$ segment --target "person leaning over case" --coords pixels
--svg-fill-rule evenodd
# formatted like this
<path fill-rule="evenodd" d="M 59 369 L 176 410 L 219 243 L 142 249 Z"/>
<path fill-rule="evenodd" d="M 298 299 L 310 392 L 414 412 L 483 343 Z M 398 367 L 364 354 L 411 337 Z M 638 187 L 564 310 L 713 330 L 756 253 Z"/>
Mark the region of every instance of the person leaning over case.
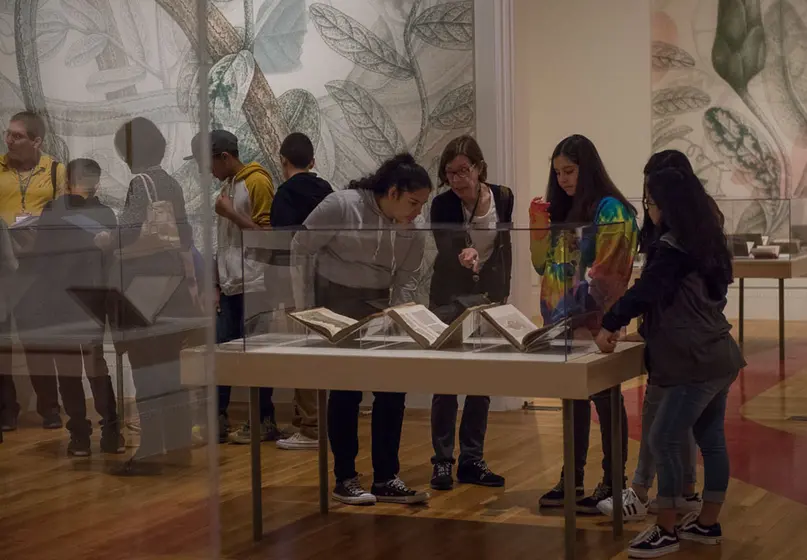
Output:
<path fill-rule="evenodd" d="M 512 262 L 512 249 L 509 231 L 497 231 L 497 224 L 511 224 L 514 201 L 510 188 L 487 183 L 487 166 L 478 143 L 470 136 L 465 135 L 452 140 L 443 151 L 438 172 L 441 185 L 447 184 L 452 188 L 434 198 L 431 207 L 431 221 L 437 228 L 434 232 L 437 251 L 430 291 L 430 306 L 443 321 L 450 322 L 463 312 L 456 302 L 458 296 L 483 295 L 490 301 L 504 303 L 509 296 Z M 465 400 L 460 429 L 460 452 L 456 477 L 460 482 L 495 487 L 504 486 L 504 478 L 492 472 L 484 461 L 483 452 L 490 397 L 469 395 Z M 457 395 L 433 395 L 431 412 L 431 428 L 434 451 L 431 487 L 437 490 L 449 490 L 453 487 L 452 468 L 458 406 Z M 443 224 L 461 224 L 468 229 L 460 234 L 456 231 L 438 229 Z"/>

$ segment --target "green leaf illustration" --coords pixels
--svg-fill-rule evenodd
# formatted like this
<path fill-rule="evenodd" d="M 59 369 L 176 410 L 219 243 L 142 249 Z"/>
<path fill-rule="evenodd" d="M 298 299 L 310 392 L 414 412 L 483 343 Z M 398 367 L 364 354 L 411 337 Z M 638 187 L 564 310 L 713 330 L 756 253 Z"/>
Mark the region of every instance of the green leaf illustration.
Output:
<path fill-rule="evenodd" d="M 210 108 L 212 121 L 218 125 L 229 126 L 241 121 L 241 111 L 255 73 L 255 60 L 250 52 L 245 50 L 237 53 L 224 56 L 211 68 L 209 76 L 209 86 Z"/>
<path fill-rule="evenodd" d="M 365 69 L 399 80 L 407 80 L 412 78 L 414 74 L 410 61 L 364 26 L 342 12 L 325 4 L 315 3 L 309 9 L 312 20 L 324 42 L 337 53 Z"/>
<path fill-rule="evenodd" d="M 475 119 L 475 104 L 474 87 L 473 83 L 467 83 L 447 93 L 439 102 L 429 117 L 429 121 L 433 127 L 444 130 L 458 129 L 473 126 Z"/>
<path fill-rule="evenodd" d="M 365 89 L 351 81 L 333 81 L 326 84 L 326 89 L 339 105 L 353 134 L 376 162 L 381 163 L 398 153 L 404 151 L 406 146 L 403 138 L 394 122 L 386 111 Z"/>
<path fill-rule="evenodd" d="M 781 173 L 779 163 L 771 148 L 758 132 L 737 113 L 727 108 L 713 107 L 704 112 L 703 123 L 707 139 L 712 145 L 734 169 L 744 176 L 759 195 L 770 196 L 777 196 Z"/>
<path fill-rule="evenodd" d="M 656 70 L 665 70 L 683 68 L 691 68 L 695 66 L 695 61 L 693 57 L 683 49 L 671 44 L 655 40 L 652 44 L 651 57 L 652 55 L 652 67 Z"/>
<path fill-rule="evenodd" d="M 79 67 L 92 61 L 106 48 L 108 41 L 106 36 L 98 34 L 93 34 L 82 37 L 72 44 L 65 55 L 65 64 L 69 67 Z"/>
<path fill-rule="evenodd" d="M 719 0 L 716 34 L 712 50 L 712 61 L 715 71 L 738 93 L 747 91 L 749 81 L 764 68 L 766 53 L 765 37 L 759 0 Z"/>
<path fill-rule="evenodd" d="M 281 113 L 287 125 L 290 132 L 300 132 L 308 136 L 316 150 L 320 137 L 320 112 L 316 98 L 309 91 L 302 89 L 294 89 L 286 92 L 278 98 Z"/>
<path fill-rule="evenodd" d="M 670 115 L 677 115 L 701 109 L 709 105 L 711 100 L 708 94 L 699 88 L 691 86 L 682 86 L 662 89 L 655 94 L 652 101 L 653 117 L 662 117 Z"/>
<path fill-rule="evenodd" d="M 469 1 L 463 2 L 449 2 L 437 5 L 427 9 L 417 16 L 412 26 L 413 31 L 424 41 L 439 48 L 457 50 L 469 50 L 473 48 L 473 3 Z"/>
<path fill-rule="evenodd" d="M 254 43 L 255 58 L 261 70 L 267 74 L 284 73 L 299 69 L 301 65 L 301 57 L 307 29 L 307 14 L 304 0 L 268 0 L 260 6 L 257 14 L 256 33 Z"/>

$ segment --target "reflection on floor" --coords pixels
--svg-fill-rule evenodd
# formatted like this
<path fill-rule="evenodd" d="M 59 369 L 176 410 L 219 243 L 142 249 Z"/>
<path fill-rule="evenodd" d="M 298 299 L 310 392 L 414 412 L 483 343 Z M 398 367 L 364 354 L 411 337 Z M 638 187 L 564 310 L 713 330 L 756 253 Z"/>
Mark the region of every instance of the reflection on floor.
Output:
<path fill-rule="evenodd" d="M 217 491 L 209 482 L 208 447 L 195 450 L 192 469 L 169 468 L 159 477 L 117 478 L 108 471 L 119 459 L 70 460 L 65 457 L 66 434 L 41 431 L 34 417 L 16 433 L 8 434 L 0 449 L 0 557 L 5 560 L 186 559 L 209 558 L 218 546 L 211 491 L 221 494 L 222 556 L 228 559 L 426 559 L 448 557 L 504 559 L 529 557 L 562 558 L 562 515 L 558 512 L 536 512 L 538 496 L 556 482 L 561 465 L 560 413 L 556 412 L 527 412 L 491 413 L 486 454 L 492 468 L 508 478 L 506 490 L 460 486 L 452 492 L 435 494 L 427 507 L 413 508 L 386 505 L 362 509 L 335 506 L 327 518 L 317 514 L 316 453 L 279 451 L 269 444 L 263 446 L 265 538 L 259 545 L 251 542 L 248 447 L 218 446 L 221 477 Z M 796 560 L 805 557 L 803 527 L 807 526 L 807 427 L 790 417 L 807 415 L 807 347 L 804 341 L 807 325 L 790 325 L 787 363 L 779 369 L 774 327 L 763 322 L 748 325 L 748 368 L 733 389 L 727 424 L 733 479 L 724 516 L 725 544 L 719 549 L 689 546 L 671 559 Z M 409 411 L 401 450 L 402 478 L 413 486 L 426 487 L 431 473 L 428 412 Z M 600 517 L 580 517 L 580 558 L 591 560 L 625 558 L 624 546 L 643 524 L 629 524 L 623 542 L 613 542 L 608 524 Z M 638 437 L 642 388 L 634 385 L 625 389 L 633 439 Z M 599 480 L 599 438 L 592 437 L 586 484 L 590 490 Z M 369 419 L 362 418 L 359 470 L 370 474 Z M 631 441 L 629 469 L 635 464 L 638 441 Z"/>

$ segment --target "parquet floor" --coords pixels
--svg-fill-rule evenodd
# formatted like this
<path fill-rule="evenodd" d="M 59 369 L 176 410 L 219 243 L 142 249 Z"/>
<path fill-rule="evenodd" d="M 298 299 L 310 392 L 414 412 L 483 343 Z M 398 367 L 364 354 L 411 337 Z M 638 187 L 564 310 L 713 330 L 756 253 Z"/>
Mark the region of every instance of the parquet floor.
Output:
<path fill-rule="evenodd" d="M 426 560 L 452 556 L 470 559 L 562 558 L 562 513 L 537 511 L 538 496 L 556 482 L 561 465 L 561 420 L 559 411 L 491 413 L 486 450 L 489 466 L 507 477 L 507 487 L 501 491 L 461 485 L 449 493 L 436 493 L 426 507 L 378 506 L 367 508 L 334 507 L 328 516 L 319 516 L 316 453 L 280 451 L 265 443 L 263 455 L 265 538 L 259 545 L 251 541 L 248 447 L 225 445 L 215 447 L 221 477 L 212 477 L 210 447 L 196 448 L 192 468 L 171 468 L 158 477 L 118 478 L 109 472 L 120 459 L 105 460 L 99 453 L 84 461 L 66 458 L 66 432 L 43 432 L 36 417 L 25 418 L 20 430 L 7 436 L 0 448 L 0 556 L 4 560 L 93 560 L 97 559 L 146 560 L 213 558 L 220 546 L 223 559 L 409 559 Z M 723 518 L 726 543 L 716 548 L 689 546 L 670 559 L 805 560 L 807 507 L 807 424 L 791 418 L 807 414 L 807 325 L 789 324 L 788 360 L 779 370 L 774 327 L 761 322 L 747 325 L 749 367 L 733 389 L 727 423 L 733 477 Z M 431 473 L 428 411 L 407 412 L 401 451 L 402 476 L 411 486 L 426 487 Z M 580 517 L 578 537 L 581 560 L 623 559 L 626 544 L 645 524 L 629 524 L 623 541 L 613 541 L 607 521 L 599 517 Z M 631 433 L 629 471 L 636 463 L 642 386 L 625 386 Z M 370 474 L 369 419 L 362 417 L 359 471 Z M 592 436 L 586 483 L 592 488 L 599 478 L 600 443 Z"/>

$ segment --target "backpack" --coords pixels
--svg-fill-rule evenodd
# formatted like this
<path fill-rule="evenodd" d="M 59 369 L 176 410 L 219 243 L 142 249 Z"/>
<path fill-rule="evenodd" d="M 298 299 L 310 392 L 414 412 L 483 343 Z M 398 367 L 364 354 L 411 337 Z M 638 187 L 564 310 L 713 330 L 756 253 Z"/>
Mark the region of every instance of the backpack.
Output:
<path fill-rule="evenodd" d="M 139 237 L 137 241 L 119 251 L 121 258 L 142 257 L 158 253 L 168 250 L 180 250 L 180 244 L 179 233 L 172 201 L 158 200 L 156 187 L 152 178 L 147 174 L 137 174 L 133 180 L 140 179 L 142 182 L 149 201 Z"/>

